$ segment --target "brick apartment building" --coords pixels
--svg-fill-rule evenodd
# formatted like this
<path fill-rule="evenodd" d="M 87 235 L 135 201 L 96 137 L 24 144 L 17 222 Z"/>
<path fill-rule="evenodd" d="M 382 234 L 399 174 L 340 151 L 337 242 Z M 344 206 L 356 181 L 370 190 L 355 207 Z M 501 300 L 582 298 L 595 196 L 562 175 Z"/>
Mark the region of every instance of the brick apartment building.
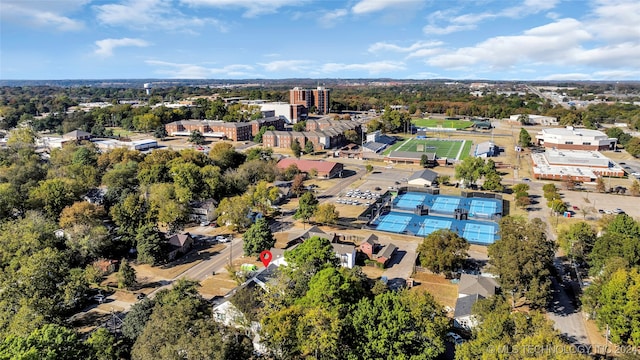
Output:
<path fill-rule="evenodd" d="M 299 105 L 303 105 L 307 111 L 313 106 L 315 106 L 317 110 L 317 114 L 329 114 L 330 110 L 330 89 L 320 86 L 313 90 L 296 87 L 290 90 L 290 104 Z"/>
<path fill-rule="evenodd" d="M 252 122 L 228 122 L 208 120 L 186 120 L 178 121 L 166 124 L 165 128 L 168 134 L 172 136 L 189 136 L 193 131 L 197 130 L 202 133 L 205 137 L 215 137 L 226 138 L 235 141 L 244 141 L 251 140 L 255 134 L 257 134 L 260 128 L 264 126 L 273 126 L 277 129 L 284 129 L 284 119 L 277 117 L 271 117 L 250 121 Z"/>
<path fill-rule="evenodd" d="M 353 130 L 357 132 L 361 132 L 361 126 L 358 122 L 350 121 L 318 120 L 307 120 L 307 131 L 302 132 L 286 131 L 266 131 L 263 137 L 263 147 L 290 148 L 292 142 L 297 139 L 303 148 L 308 140 L 313 144 L 316 151 L 339 147 L 346 143 L 344 132 L 348 130 Z"/>

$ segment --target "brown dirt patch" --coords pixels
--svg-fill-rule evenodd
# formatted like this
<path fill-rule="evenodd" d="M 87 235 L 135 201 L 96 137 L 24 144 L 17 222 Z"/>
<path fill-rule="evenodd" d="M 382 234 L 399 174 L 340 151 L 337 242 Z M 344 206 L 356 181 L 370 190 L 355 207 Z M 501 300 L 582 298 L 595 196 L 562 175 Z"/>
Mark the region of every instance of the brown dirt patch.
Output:
<path fill-rule="evenodd" d="M 604 355 L 604 351 L 606 343 L 606 338 L 602 334 L 602 333 L 598 328 L 596 323 L 592 320 L 584 320 L 586 330 L 588 338 L 593 350 L 596 351 L 601 350 L 597 353 Z"/>
<path fill-rule="evenodd" d="M 438 303 L 444 306 L 447 306 L 451 308 L 455 308 L 455 304 L 458 296 L 458 287 L 456 284 L 452 284 L 449 280 L 444 278 L 444 276 L 426 273 L 416 273 L 413 277 L 416 281 L 417 285 L 412 288 L 412 291 L 426 291 L 430 293 Z"/>
<path fill-rule="evenodd" d="M 373 280 L 377 280 L 381 278 L 382 274 L 384 273 L 384 269 L 382 269 L 372 266 L 364 266 L 361 268 L 363 273 L 369 278 Z"/>

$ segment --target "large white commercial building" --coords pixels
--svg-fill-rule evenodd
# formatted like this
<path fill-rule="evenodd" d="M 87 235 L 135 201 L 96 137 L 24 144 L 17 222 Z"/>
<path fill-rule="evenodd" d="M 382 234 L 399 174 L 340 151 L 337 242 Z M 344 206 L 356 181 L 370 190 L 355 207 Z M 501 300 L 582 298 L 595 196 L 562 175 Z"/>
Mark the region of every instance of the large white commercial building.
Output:
<path fill-rule="evenodd" d="M 533 173 L 534 178 L 538 179 L 557 180 L 570 180 L 585 182 L 594 182 L 599 177 L 624 177 L 624 170 L 601 153 L 596 151 L 565 150 L 551 149 L 546 149 L 545 153 L 532 153 Z"/>
<path fill-rule="evenodd" d="M 570 126 L 565 128 L 546 128 L 541 130 L 536 136 L 537 144 L 546 148 L 564 149 L 571 150 L 614 150 L 616 146 L 617 138 L 611 138 L 601 131 L 586 129 L 577 129 Z"/>

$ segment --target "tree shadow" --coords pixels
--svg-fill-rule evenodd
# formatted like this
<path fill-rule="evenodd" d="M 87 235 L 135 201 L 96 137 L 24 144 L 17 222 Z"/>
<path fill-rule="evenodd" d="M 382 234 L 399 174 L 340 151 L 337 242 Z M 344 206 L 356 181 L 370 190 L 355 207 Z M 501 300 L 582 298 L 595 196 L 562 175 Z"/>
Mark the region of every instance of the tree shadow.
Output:
<path fill-rule="evenodd" d="M 406 254 L 407 252 L 403 250 L 396 250 L 394 254 L 390 260 L 386 263 L 386 268 L 389 268 L 395 265 L 400 263 Z"/>

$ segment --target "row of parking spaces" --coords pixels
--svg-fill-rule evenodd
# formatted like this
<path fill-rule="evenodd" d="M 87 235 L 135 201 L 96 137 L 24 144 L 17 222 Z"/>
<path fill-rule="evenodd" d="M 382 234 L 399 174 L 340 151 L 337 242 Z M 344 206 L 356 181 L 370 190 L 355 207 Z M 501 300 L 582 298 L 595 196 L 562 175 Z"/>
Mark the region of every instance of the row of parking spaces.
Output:
<path fill-rule="evenodd" d="M 349 205 L 364 206 L 368 206 L 372 203 L 368 201 L 364 202 L 360 202 L 356 200 L 344 199 L 340 199 L 340 198 L 336 200 L 336 203 L 341 204 Z"/>
<path fill-rule="evenodd" d="M 369 200 L 374 200 L 380 197 L 381 195 L 380 193 L 376 192 L 371 192 L 370 190 L 360 191 L 359 189 L 355 189 L 357 190 L 348 191 L 344 196 L 348 198 L 360 199 Z"/>

